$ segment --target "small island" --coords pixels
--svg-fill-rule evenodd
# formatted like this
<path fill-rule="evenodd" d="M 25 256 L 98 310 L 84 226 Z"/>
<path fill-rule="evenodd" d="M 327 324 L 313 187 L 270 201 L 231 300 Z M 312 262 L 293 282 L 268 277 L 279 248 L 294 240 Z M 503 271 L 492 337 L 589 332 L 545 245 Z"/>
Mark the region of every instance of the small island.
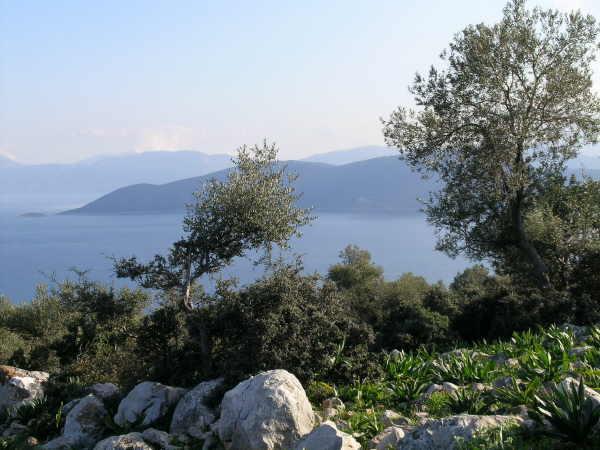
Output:
<path fill-rule="evenodd" d="M 29 212 L 27 213 L 26 213 L 19 215 L 19 217 L 26 218 L 37 218 L 46 217 L 46 214 L 39 212 Z"/>

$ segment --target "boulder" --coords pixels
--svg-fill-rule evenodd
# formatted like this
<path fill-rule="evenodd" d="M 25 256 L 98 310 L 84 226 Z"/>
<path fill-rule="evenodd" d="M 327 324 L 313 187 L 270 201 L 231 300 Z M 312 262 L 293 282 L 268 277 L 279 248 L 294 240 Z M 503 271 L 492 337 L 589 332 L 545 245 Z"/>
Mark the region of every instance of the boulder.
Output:
<path fill-rule="evenodd" d="M 297 441 L 312 430 L 315 419 L 311 405 L 301 384 L 295 376 L 284 370 L 272 370 L 243 381 L 226 393 L 221 404 L 221 417 L 215 425 L 215 429 L 224 445 L 231 450 L 270 450 L 291 449 Z"/>
<path fill-rule="evenodd" d="M 394 426 L 385 429 L 371 440 L 367 448 L 377 450 L 387 450 L 391 448 L 395 448 L 398 443 L 405 437 L 405 430 L 400 427 Z"/>
<path fill-rule="evenodd" d="M 436 392 L 443 392 L 450 393 L 459 390 L 458 386 L 452 383 L 448 382 L 444 382 L 440 385 L 441 384 L 431 384 L 426 390 L 424 394 L 427 397 Z"/>
<path fill-rule="evenodd" d="M 121 427 L 134 426 L 148 427 L 160 419 L 164 418 L 186 393 L 185 389 L 167 386 L 159 383 L 146 381 L 139 384 L 120 402 L 117 412 L 114 417 L 114 422 Z"/>
<path fill-rule="evenodd" d="M 409 425 L 409 420 L 400 414 L 394 411 L 390 410 L 386 410 L 380 415 L 379 421 L 386 427 L 391 427 L 401 425 Z"/>
<path fill-rule="evenodd" d="M 171 436 L 167 432 L 159 430 L 152 428 L 148 428 L 142 432 L 142 437 L 144 441 L 161 449 L 170 449 L 175 447 L 170 444 L 171 440 Z"/>
<path fill-rule="evenodd" d="M 0 366 L 0 412 L 9 409 L 13 410 L 28 402 L 43 397 L 44 393 L 44 384 L 48 381 L 49 375 L 48 373 L 36 371 L 28 371 L 9 366 Z"/>
<path fill-rule="evenodd" d="M 171 421 L 170 430 L 170 434 L 187 434 L 196 438 L 200 438 L 211 424 L 216 420 L 216 411 L 207 403 L 211 398 L 223 385 L 224 379 L 217 379 L 201 383 L 191 390 L 186 393 L 177 404 Z"/>
<path fill-rule="evenodd" d="M 450 450 L 456 448 L 456 438 L 460 438 L 466 441 L 470 440 L 478 432 L 485 429 L 497 427 L 503 424 L 511 422 L 522 423 L 523 419 L 519 417 L 511 416 L 488 416 L 466 415 L 458 415 L 435 420 L 429 420 L 413 430 L 400 440 L 396 446 L 396 450 Z"/>
<path fill-rule="evenodd" d="M 358 450 L 361 448 L 359 443 L 351 436 L 338 430 L 336 426 L 333 422 L 327 421 L 322 424 L 301 440 L 296 446 L 296 450 Z"/>
<path fill-rule="evenodd" d="M 119 436 L 112 436 L 101 441 L 96 444 L 93 450 L 153 450 L 153 448 L 144 441 L 141 433 L 133 432 L 128 434 Z"/>
<path fill-rule="evenodd" d="M 90 447 L 100 439 L 104 433 L 106 420 L 108 413 L 100 399 L 91 394 L 77 401 L 66 416 L 62 435 L 44 445 L 44 449 L 61 449 L 65 447 Z"/>
<path fill-rule="evenodd" d="M 116 398 L 120 395 L 120 391 L 119 387 L 112 383 L 97 383 L 87 388 L 88 392 L 103 400 L 108 400 Z"/>

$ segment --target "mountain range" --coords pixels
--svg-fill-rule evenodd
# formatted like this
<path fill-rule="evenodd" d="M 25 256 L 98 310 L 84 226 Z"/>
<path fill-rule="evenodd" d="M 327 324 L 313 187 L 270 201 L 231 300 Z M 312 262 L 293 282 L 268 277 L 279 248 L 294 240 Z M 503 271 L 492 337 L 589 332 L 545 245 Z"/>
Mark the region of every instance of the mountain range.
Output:
<path fill-rule="evenodd" d="M 299 204 L 304 207 L 313 207 L 316 211 L 327 212 L 367 212 L 390 213 L 413 213 L 418 211 L 420 206 L 418 198 L 426 194 L 432 187 L 432 182 L 422 179 L 397 158 L 392 156 L 372 159 L 336 166 L 330 164 L 301 161 L 289 161 L 285 163 L 287 169 L 299 174 L 295 185 L 297 192 L 302 193 Z M 189 178 L 161 185 L 149 184 L 138 184 L 125 187 L 110 193 L 78 209 L 67 211 L 66 214 L 113 214 L 136 213 L 167 213 L 183 211 L 186 205 L 193 201 L 192 193 L 200 188 L 208 178 L 224 179 L 227 173 L 227 169 L 205 176 Z"/>

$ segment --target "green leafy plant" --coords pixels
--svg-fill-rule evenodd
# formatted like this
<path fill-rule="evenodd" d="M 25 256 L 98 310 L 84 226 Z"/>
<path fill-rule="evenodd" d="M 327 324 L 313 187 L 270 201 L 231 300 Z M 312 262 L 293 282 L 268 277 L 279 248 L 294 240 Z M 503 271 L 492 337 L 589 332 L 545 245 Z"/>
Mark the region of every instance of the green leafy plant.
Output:
<path fill-rule="evenodd" d="M 489 408 L 491 404 L 490 400 L 486 394 L 481 392 L 466 388 L 462 388 L 449 394 L 448 399 L 448 407 L 451 412 L 457 414 L 463 413 L 474 414 L 483 414 L 489 411 Z"/>
<path fill-rule="evenodd" d="M 520 377 L 527 380 L 532 380 L 538 378 L 545 382 L 548 381 L 556 381 L 563 374 L 568 372 L 571 360 L 566 352 L 563 352 L 559 358 L 553 356 L 551 352 L 539 345 L 537 345 L 521 357 L 521 368 L 519 372 Z"/>
<path fill-rule="evenodd" d="M 546 393 L 536 397 L 536 404 L 529 414 L 533 419 L 544 427 L 546 433 L 565 441 L 581 444 L 588 442 L 591 437 L 594 427 L 600 422 L 600 407 L 594 404 L 593 400 L 586 395 L 583 379 L 580 379 L 579 383 L 572 382 L 566 387 L 560 386 L 554 387 Z M 550 428 L 545 428 L 546 422 L 550 424 Z"/>
<path fill-rule="evenodd" d="M 493 378 L 498 371 L 494 362 L 488 359 L 482 359 L 471 352 L 465 352 L 458 354 L 452 354 L 436 360 L 432 364 L 432 371 L 435 378 L 440 382 L 447 381 L 461 384 L 465 384 L 473 382 L 484 382 Z"/>
<path fill-rule="evenodd" d="M 450 405 L 449 393 L 441 391 L 431 394 L 426 400 L 424 406 L 425 411 L 430 415 L 434 417 L 442 417 L 451 414 Z"/>
<path fill-rule="evenodd" d="M 528 383 L 520 383 L 513 380 L 513 383 L 509 386 L 499 388 L 494 391 L 494 396 L 497 401 L 503 404 L 506 404 L 510 406 L 531 405 L 535 403 L 535 395 L 541 385 L 540 379 L 535 379 Z"/>

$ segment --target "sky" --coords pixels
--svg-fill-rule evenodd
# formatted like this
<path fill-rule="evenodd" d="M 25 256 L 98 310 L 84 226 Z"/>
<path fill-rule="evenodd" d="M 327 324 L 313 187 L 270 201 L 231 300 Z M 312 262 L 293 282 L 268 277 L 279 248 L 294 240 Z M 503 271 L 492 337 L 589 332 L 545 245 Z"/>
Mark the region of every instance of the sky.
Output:
<path fill-rule="evenodd" d="M 211 153 L 230 153 L 242 144 L 254 144 L 265 138 L 278 143 L 282 159 L 296 159 L 316 153 L 366 145 L 383 144 L 379 117 L 386 117 L 395 107 L 412 102 L 407 88 L 417 71 L 426 71 L 457 32 L 472 23 L 497 21 L 501 15 L 505 0 L 325 0 L 281 1 L 113 0 L 93 1 L 0 0 L 0 153 L 24 163 L 72 162 L 101 154 L 190 149 Z M 530 0 L 530 4 L 569 10 L 579 8 L 600 18 L 600 0 Z M 595 81 L 600 85 L 600 64 Z"/>

